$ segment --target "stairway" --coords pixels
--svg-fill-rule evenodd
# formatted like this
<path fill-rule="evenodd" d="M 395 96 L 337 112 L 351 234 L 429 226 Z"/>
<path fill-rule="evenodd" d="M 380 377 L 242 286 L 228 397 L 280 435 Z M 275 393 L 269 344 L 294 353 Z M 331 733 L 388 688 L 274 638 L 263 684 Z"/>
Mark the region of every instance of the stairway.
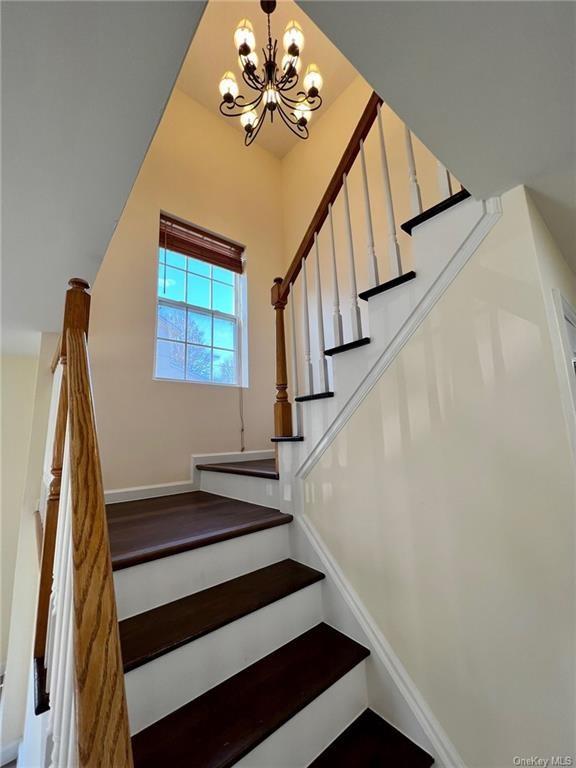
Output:
<path fill-rule="evenodd" d="M 110 504 L 107 511 L 134 761 L 136 768 L 193 766 L 197 768 L 219 768 L 236 765 L 246 768 L 298 768 L 306 766 L 418 768 L 431 765 L 434 760 L 370 709 L 367 683 L 369 650 L 324 621 L 322 598 L 323 573 L 291 558 L 290 529 L 292 517 L 278 510 L 201 491 L 191 493 Z M 244 468 L 235 462 L 204 466 L 201 471 L 236 474 L 253 470 L 264 484 L 275 469 L 269 463 L 251 467 L 248 460 Z"/>

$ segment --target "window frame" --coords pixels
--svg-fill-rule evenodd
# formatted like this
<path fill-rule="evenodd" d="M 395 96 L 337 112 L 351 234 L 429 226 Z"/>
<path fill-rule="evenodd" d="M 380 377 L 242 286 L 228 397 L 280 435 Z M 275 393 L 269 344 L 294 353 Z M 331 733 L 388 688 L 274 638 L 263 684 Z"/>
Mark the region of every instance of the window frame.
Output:
<path fill-rule="evenodd" d="M 210 303 L 213 304 L 213 283 L 229 286 L 231 285 L 213 277 L 212 270 L 209 277 L 170 264 L 166 261 L 162 264 L 159 256 L 163 248 L 159 244 L 156 248 L 155 315 L 155 325 L 153 367 L 153 381 L 238 388 L 248 387 L 246 364 L 246 310 L 244 298 L 246 294 L 246 277 L 244 268 L 241 273 L 226 269 L 233 276 L 233 283 L 235 314 L 226 313 L 216 309 L 210 309 L 190 303 L 159 296 L 158 286 L 161 276 L 161 268 L 168 266 L 183 273 L 185 277 L 185 294 L 187 298 L 187 275 L 195 274 L 210 281 Z M 184 375 L 185 377 L 189 345 L 211 350 L 212 356 L 214 350 L 234 353 L 236 378 L 234 382 L 162 377 L 157 375 L 158 341 L 175 342 L 184 346 Z M 214 340 L 213 319 L 222 319 L 234 322 L 235 332 L 235 350 L 229 350 L 213 345 L 205 345 L 188 342 L 188 314 L 189 310 L 212 318 L 212 341 Z M 167 306 L 185 311 L 185 332 L 183 341 L 159 336 L 159 306 Z M 205 263 L 214 268 L 227 269 L 206 261 Z M 245 253 L 242 254 L 242 263 L 245 264 Z M 192 257 L 180 254 L 187 260 Z"/>

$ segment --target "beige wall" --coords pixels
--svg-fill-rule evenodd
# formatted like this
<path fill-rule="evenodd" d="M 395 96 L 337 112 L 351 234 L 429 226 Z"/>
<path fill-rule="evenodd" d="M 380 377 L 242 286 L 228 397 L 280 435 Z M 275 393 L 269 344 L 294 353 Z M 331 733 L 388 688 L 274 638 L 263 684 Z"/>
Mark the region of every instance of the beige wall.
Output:
<path fill-rule="evenodd" d="M 514 756 L 574 754 L 574 549 L 575 499 L 573 470 L 535 244 L 523 188 L 504 195 L 504 216 L 306 478 L 306 513 L 469 768 L 502 768 L 513 764 Z M 575 291 L 574 276 L 565 273 L 567 291 Z"/>
<path fill-rule="evenodd" d="M 22 737 L 27 692 L 32 655 L 34 622 L 38 585 L 38 533 L 35 513 L 38 509 L 52 380 L 50 366 L 56 346 L 57 334 L 42 334 L 38 358 L 33 360 L 20 358 L 3 361 L 2 424 L 2 473 L 3 477 L 2 510 L 3 537 L 2 548 L 3 578 L 5 563 L 10 563 L 13 585 L 12 610 L 8 629 L 4 602 L 2 606 L 3 633 L 9 629 L 6 677 L 0 707 L 0 743 L 8 748 Z M 5 530 L 12 531 L 13 535 L 7 540 Z M 7 490 L 10 504 L 5 504 Z"/>
<path fill-rule="evenodd" d="M 18 536 L 23 500 L 32 424 L 35 385 L 38 366 L 38 357 L 3 356 L 1 361 L 2 389 L 2 452 L 1 463 L 2 485 L 2 523 L 1 527 L 2 541 L 1 640 L 0 663 L 2 670 L 5 666 L 8 646 L 9 622 L 11 609 Z"/>
<path fill-rule="evenodd" d="M 274 399 L 274 320 L 270 302 L 270 289 L 275 276 L 283 273 L 284 261 L 280 197 L 280 160 L 256 146 L 245 151 L 240 133 L 221 118 L 175 90 L 132 191 L 97 278 L 93 292 L 90 340 L 96 407 L 106 489 L 188 480 L 191 453 L 240 450 L 239 390 L 235 388 L 153 380 L 157 266 L 158 217 L 161 209 L 246 245 L 248 296 L 250 387 L 243 391 L 247 449 L 269 448 L 272 431 L 272 406 Z"/>

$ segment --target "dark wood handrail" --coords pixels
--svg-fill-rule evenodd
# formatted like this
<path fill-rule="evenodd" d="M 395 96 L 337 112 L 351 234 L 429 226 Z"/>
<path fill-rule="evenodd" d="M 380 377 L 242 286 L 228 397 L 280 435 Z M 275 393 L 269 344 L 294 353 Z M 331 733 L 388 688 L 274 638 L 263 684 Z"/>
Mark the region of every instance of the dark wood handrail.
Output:
<path fill-rule="evenodd" d="M 283 280 L 275 299 L 286 301 L 292 285 L 301 270 L 302 262 L 307 256 L 313 245 L 315 233 L 318 233 L 328 215 L 329 205 L 334 203 L 343 185 L 343 176 L 350 171 L 360 150 L 360 142 L 366 138 L 378 114 L 378 107 L 384 102 L 377 93 L 373 92 L 349 141 L 338 165 L 332 177 L 291 263 Z"/>

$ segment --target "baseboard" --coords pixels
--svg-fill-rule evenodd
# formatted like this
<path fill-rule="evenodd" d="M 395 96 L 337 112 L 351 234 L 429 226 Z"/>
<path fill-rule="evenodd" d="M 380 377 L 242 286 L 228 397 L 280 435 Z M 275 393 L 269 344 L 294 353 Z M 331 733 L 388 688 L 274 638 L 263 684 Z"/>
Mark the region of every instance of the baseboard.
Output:
<path fill-rule="evenodd" d="M 405 735 L 434 756 L 435 764 L 443 768 L 466 768 L 465 764 L 442 727 L 436 719 L 408 673 L 380 629 L 375 623 L 366 607 L 317 533 L 305 514 L 295 516 L 294 521 L 302 533 L 317 557 L 326 576 L 326 586 L 330 585 L 335 589 L 347 608 L 352 614 L 364 637 L 356 639 L 367 644 L 371 651 L 373 662 L 385 669 L 387 677 L 405 704 L 404 713 L 410 713 L 407 717 L 400 712 L 401 708 L 397 707 L 398 715 L 392 719 L 387 711 L 379 713 Z M 418 727 L 426 740 L 418 739 Z M 369 702 L 377 712 L 379 708 L 376 702 Z M 410 716 L 417 723 L 417 729 L 410 720 Z M 386 698 L 392 696 L 388 690 Z"/>
<path fill-rule="evenodd" d="M 440 273 L 379 357 L 340 410 L 338 414 L 296 471 L 296 476 L 304 478 L 320 459 L 322 455 L 373 388 L 379 379 L 424 320 L 474 253 L 502 215 L 502 208 L 500 198 L 494 197 L 482 202 L 484 207 L 483 214 L 480 220 L 460 245 L 457 251 L 445 268 Z"/>
<path fill-rule="evenodd" d="M 18 756 L 18 752 L 20 744 L 20 740 L 16 740 L 6 744 L 2 744 L 0 748 L 0 766 L 3 766 L 11 762 L 16 760 Z"/>
<path fill-rule="evenodd" d="M 198 490 L 198 487 L 192 481 L 178 481 L 171 483 L 120 489 L 116 489 L 105 491 L 105 503 L 110 504 L 123 502 L 190 492 Z"/>

